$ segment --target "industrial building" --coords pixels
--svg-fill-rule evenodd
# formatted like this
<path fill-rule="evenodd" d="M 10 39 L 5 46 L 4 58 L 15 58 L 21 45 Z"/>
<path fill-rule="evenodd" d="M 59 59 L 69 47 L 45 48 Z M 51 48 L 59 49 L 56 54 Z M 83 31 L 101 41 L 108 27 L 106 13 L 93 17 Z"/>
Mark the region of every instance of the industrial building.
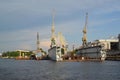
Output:
<path fill-rule="evenodd" d="M 99 43 L 104 45 L 104 49 L 107 51 L 112 50 L 119 50 L 119 40 L 117 39 L 101 39 L 99 40 L 95 40 L 95 43 Z"/>
<path fill-rule="evenodd" d="M 119 33 L 118 38 L 106 39 L 95 40 L 93 43 L 98 43 L 103 45 L 104 46 L 104 50 L 106 50 L 107 54 L 110 55 L 116 55 L 120 54 L 120 35 Z"/>
<path fill-rule="evenodd" d="M 120 34 L 118 35 L 119 45 L 119 51 L 120 49 Z"/>

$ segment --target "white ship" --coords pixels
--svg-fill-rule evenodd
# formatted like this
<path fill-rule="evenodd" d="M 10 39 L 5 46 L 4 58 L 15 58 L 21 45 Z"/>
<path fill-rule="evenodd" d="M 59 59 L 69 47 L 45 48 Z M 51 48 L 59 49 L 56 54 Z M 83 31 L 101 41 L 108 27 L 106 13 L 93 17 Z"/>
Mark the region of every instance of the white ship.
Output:
<path fill-rule="evenodd" d="M 59 33 L 55 40 L 52 39 L 51 42 L 51 46 L 49 50 L 48 49 L 48 54 L 51 60 L 60 61 L 64 60 L 63 59 L 64 54 L 67 52 L 66 49 L 67 51 L 66 46 L 66 45 L 64 37 L 63 38 L 62 33 Z M 57 42 L 54 42 L 55 41 Z"/>
<path fill-rule="evenodd" d="M 53 47 L 48 50 L 48 53 L 51 60 L 60 61 L 64 60 L 62 58 L 61 52 L 61 48 L 56 46 Z"/>
<path fill-rule="evenodd" d="M 66 52 L 66 43 L 65 39 L 62 34 L 63 33 L 58 33 L 57 37 L 55 34 L 54 23 L 54 16 L 53 14 L 53 19 L 51 33 L 52 31 L 51 42 L 50 49 L 48 51 L 48 55 L 51 60 L 60 61 L 64 60 L 63 59 L 62 57 Z"/>
<path fill-rule="evenodd" d="M 104 48 L 104 45 L 98 42 L 99 43 L 93 43 L 95 42 L 91 43 L 87 43 L 87 35 L 86 37 L 87 30 L 86 29 L 87 25 L 88 13 L 86 13 L 86 21 L 85 26 L 83 30 L 83 36 L 82 40 L 83 44 L 81 48 L 78 49 L 77 55 L 81 56 L 83 60 L 87 59 L 91 59 L 102 60 L 102 61 L 106 59 L 106 52 Z"/>

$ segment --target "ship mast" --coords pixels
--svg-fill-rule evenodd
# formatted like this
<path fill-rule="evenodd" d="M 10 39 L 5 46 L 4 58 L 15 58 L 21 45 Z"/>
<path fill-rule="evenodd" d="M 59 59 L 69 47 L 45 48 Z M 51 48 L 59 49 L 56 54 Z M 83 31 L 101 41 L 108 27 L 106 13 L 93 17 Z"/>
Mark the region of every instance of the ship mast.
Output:
<path fill-rule="evenodd" d="M 51 41 L 51 47 L 54 47 L 56 45 L 55 38 L 55 29 L 54 22 L 55 10 L 53 10 L 52 19 L 52 23 L 51 34 L 52 32 Z"/>
<path fill-rule="evenodd" d="M 88 17 L 88 13 L 86 13 L 86 17 L 85 24 L 83 31 L 83 36 L 82 40 L 83 44 L 82 43 L 83 47 L 85 47 L 87 46 L 87 35 L 86 37 L 87 33 L 87 29 Z"/>

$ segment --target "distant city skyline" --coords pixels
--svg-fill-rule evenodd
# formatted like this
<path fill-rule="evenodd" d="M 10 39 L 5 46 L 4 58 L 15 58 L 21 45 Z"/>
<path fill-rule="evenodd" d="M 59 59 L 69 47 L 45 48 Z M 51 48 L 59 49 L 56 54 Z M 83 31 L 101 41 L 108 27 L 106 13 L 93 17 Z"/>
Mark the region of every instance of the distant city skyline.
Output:
<path fill-rule="evenodd" d="M 55 9 L 55 33 L 62 32 L 68 44 L 69 49 L 73 49 L 72 48 L 74 44 L 75 48 L 79 47 L 82 43 L 82 38 L 83 34 L 82 31 L 85 24 L 85 15 L 87 11 L 88 13 L 88 20 L 87 33 L 87 37 L 88 41 L 92 41 L 98 39 L 104 39 L 108 38 L 112 36 L 118 36 L 119 33 L 120 35 L 120 0 L 59 0 L 61 1 L 55 0 L 9 0 L 11 1 L 5 0 L 0 0 L 0 53 L 6 51 L 11 51 L 20 49 L 29 50 L 36 50 L 37 46 L 36 47 L 36 42 L 37 32 L 39 33 L 40 39 L 40 47 L 47 51 L 47 50 L 50 46 L 51 29 L 52 23 L 52 10 Z"/>

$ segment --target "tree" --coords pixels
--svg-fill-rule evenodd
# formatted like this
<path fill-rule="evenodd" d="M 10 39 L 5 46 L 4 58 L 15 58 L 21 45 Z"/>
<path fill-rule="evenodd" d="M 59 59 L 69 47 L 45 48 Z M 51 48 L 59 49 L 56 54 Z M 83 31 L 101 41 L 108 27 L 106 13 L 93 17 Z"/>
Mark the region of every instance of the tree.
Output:
<path fill-rule="evenodd" d="M 7 51 L 9 52 L 4 52 L 2 55 L 2 57 L 15 57 L 19 56 L 19 52 L 15 51 L 10 51 L 12 52 Z"/>

